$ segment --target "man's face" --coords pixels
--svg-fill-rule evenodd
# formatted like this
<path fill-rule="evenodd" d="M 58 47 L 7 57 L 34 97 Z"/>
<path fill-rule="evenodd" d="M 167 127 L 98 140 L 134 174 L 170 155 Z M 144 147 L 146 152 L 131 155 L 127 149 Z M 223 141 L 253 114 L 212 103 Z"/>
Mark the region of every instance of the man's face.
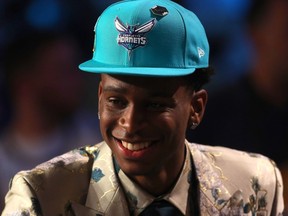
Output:
<path fill-rule="evenodd" d="M 153 175 L 167 169 L 173 169 L 176 164 L 182 164 L 184 157 L 184 149 L 185 133 L 191 112 L 191 104 L 193 92 L 183 85 L 185 82 L 183 78 L 155 78 L 112 75 L 102 74 L 101 81 L 99 87 L 99 102 L 100 124 L 102 134 L 104 139 L 111 149 L 122 170 L 129 175 Z"/>

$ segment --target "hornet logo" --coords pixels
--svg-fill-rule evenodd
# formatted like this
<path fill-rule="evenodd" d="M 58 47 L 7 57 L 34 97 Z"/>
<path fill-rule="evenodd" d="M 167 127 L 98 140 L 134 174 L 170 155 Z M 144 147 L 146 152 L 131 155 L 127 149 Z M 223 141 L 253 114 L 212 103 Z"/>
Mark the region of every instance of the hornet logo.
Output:
<path fill-rule="evenodd" d="M 121 45 L 127 49 L 129 53 L 130 54 L 132 50 L 136 49 L 137 47 L 144 46 L 147 44 L 147 39 L 145 35 L 145 34 L 151 30 L 156 23 L 156 19 L 155 18 L 141 25 L 127 25 L 125 26 L 118 17 L 116 17 L 115 21 L 115 25 L 116 29 L 120 32 L 117 38 L 117 42 L 120 46 Z"/>

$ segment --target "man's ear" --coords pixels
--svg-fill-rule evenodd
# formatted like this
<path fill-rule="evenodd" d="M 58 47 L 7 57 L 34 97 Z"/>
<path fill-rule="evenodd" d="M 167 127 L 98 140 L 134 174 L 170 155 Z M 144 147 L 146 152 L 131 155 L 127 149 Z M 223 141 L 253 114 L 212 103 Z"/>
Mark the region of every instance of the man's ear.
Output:
<path fill-rule="evenodd" d="M 205 110 L 208 98 L 208 95 L 206 90 L 202 89 L 194 93 L 191 102 L 191 109 L 189 123 L 188 127 L 192 129 L 195 129 L 200 123 L 201 122 L 204 115 Z"/>
<path fill-rule="evenodd" d="M 99 82 L 98 91 L 98 97 L 99 99 L 102 93 L 102 81 Z"/>
<path fill-rule="evenodd" d="M 102 81 L 99 82 L 98 91 L 98 113 L 100 109 L 100 103 L 102 92 L 102 87 L 103 89 L 102 82 Z"/>

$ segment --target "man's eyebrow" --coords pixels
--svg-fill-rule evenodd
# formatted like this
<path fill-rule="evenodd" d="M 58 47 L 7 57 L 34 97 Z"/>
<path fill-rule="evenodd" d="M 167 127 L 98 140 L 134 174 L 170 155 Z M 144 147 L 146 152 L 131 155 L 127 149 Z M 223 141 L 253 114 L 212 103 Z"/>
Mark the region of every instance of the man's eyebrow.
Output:
<path fill-rule="evenodd" d="M 127 89 L 125 88 L 118 87 L 111 85 L 107 86 L 104 86 L 103 88 L 103 92 L 110 92 L 123 93 L 127 93 Z"/>
<path fill-rule="evenodd" d="M 124 94 L 128 93 L 129 89 L 124 87 L 118 86 L 108 85 L 103 87 L 103 92 L 111 92 Z M 173 92 L 171 92 L 163 91 L 161 88 L 159 91 L 155 92 L 148 92 L 149 96 L 155 98 L 169 98 L 173 97 Z"/>

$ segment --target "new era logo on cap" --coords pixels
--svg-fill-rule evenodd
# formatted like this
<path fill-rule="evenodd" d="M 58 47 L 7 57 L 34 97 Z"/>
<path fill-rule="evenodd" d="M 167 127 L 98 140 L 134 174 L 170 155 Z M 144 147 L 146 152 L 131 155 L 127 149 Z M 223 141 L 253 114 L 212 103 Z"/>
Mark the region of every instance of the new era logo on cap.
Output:
<path fill-rule="evenodd" d="M 198 47 L 197 46 L 198 54 L 199 58 L 202 58 L 205 54 L 205 52 L 202 48 Z"/>

